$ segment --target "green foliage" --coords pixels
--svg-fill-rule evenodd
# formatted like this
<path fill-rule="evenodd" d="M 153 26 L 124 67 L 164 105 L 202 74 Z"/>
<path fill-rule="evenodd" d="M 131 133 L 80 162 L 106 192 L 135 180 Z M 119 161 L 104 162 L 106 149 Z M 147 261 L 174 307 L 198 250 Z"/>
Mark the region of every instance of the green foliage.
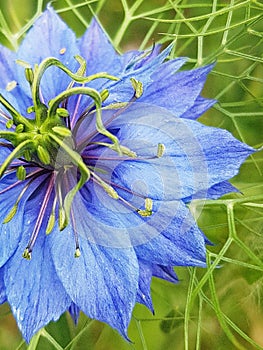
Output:
<path fill-rule="evenodd" d="M 152 284 L 152 294 L 155 307 L 155 316 L 139 304 L 135 309 L 129 332 L 132 343 L 127 343 L 115 332 L 100 322 L 88 320 L 83 314 L 76 329 L 67 315 L 63 315 L 58 323 L 51 324 L 37 334 L 28 347 L 21 339 L 7 305 L 2 306 L 0 313 L 0 346 L 2 350 L 17 349 L 59 350 L 92 349 L 100 350 L 127 349 L 157 350 L 226 349 L 263 349 L 263 314 L 262 310 L 263 282 L 263 242 L 262 238 L 263 230 L 263 155 L 262 151 L 249 158 L 232 183 L 240 189 L 240 193 L 228 195 L 217 201 L 199 201 L 191 204 L 191 209 L 203 231 L 215 245 L 208 248 L 208 269 L 175 268 L 181 281 L 177 286 L 155 279 Z M 79 36 L 83 33 L 92 16 L 96 14 L 108 33 L 117 50 L 148 47 L 154 41 L 166 44 L 174 42 L 173 56 L 189 56 L 188 67 L 195 67 L 216 61 L 216 65 L 206 84 L 204 95 L 219 100 L 217 104 L 200 119 L 202 123 L 227 129 L 241 140 L 257 148 L 262 146 L 263 108 L 263 29 L 262 2 L 255 0 L 97 0 L 58 0 L 51 3 Z M 34 1 L 28 0 L 2 0 L 0 16 L 1 29 L 0 38 L 4 44 L 16 50 L 24 35 L 47 3 L 43 0 Z"/>

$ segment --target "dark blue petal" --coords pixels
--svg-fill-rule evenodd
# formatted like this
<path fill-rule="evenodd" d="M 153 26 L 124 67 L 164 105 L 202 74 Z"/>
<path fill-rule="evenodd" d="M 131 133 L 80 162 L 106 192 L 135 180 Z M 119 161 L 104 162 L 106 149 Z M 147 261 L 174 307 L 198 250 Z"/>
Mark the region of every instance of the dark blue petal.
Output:
<path fill-rule="evenodd" d="M 152 75 L 152 79 L 156 82 L 159 82 L 157 81 L 168 79 L 178 71 L 183 65 L 187 60 L 187 58 L 181 57 L 171 60 L 170 60 L 161 64 L 158 70 Z"/>
<path fill-rule="evenodd" d="M 203 87 L 207 77 L 207 74 L 210 72 L 214 65 L 210 65 L 193 70 L 180 72 L 171 76 L 166 76 L 162 79 L 154 80 L 147 88 L 140 99 L 139 102 L 149 103 L 165 108 L 170 111 L 176 116 L 179 117 L 193 106 Z"/>
<path fill-rule="evenodd" d="M 205 112 L 214 105 L 217 101 L 215 100 L 210 99 L 206 99 L 200 96 L 198 96 L 196 100 L 194 102 L 193 106 L 180 116 L 182 118 L 190 119 L 195 120 L 198 118 Z"/>
<path fill-rule="evenodd" d="M 161 48 L 161 45 L 159 44 L 155 45 L 154 46 L 150 52 L 141 52 L 141 58 L 133 65 L 133 69 L 136 70 L 140 68 L 151 61 L 153 58 L 157 57 L 160 52 Z"/>
<path fill-rule="evenodd" d="M 178 278 L 174 271 L 173 267 L 171 266 L 165 266 L 157 265 L 153 265 L 152 270 L 153 276 L 163 279 L 170 282 L 174 283 L 178 282 Z"/>
<path fill-rule="evenodd" d="M 212 186 L 213 187 L 209 188 L 206 194 L 206 198 L 211 199 L 217 199 L 222 196 L 229 193 L 234 192 L 239 192 L 239 190 L 230 183 L 228 181 L 224 181 L 222 182 Z M 203 193 L 202 191 L 199 193 L 194 194 L 194 197 L 191 197 L 185 198 L 182 200 L 186 203 L 189 203 L 193 198 L 196 199 L 200 198 L 201 200 L 203 197 Z"/>
<path fill-rule="evenodd" d="M 107 103 L 120 102 L 128 102 L 132 98 L 134 94 L 134 90 L 129 79 L 133 78 L 143 83 L 143 87 L 147 92 L 147 88 L 152 81 L 152 75 L 157 71 L 159 67 L 165 59 L 169 54 L 171 50 L 171 46 L 169 46 L 157 56 L 153 58 L 143 65 L 138 69 L 133 69 L 133 67 L 121 76 L 119 81 L 110 84 L 107 87 L 110 93 L 108 100 L 107 98 Z"/>
<path fill-rule="evenodd" d="M 17 55 L 18 59 L 28 62 L 34 67 L 35 64 L 38 64 L 47 57 L 53 57 L 57 58 L 70 69 L 74 71 L 78 69 L 79 65 L 73 57 L 79 54 L 79 50 L 77 46 L 75 35 L 60 18 L 50 6 L 33 25 L 20 46 Z M 45 72 L 41 86 L 42 94 L 46 103 L 52 98 L 53 98 L 59 93 L 65 90 L 71 80 L 66 74 L 56 67 L 51 67 Z M 17 71 L 19 84 L 24 87 L 26 93 L 31 97 L 31 92 L 29 86 L 25 80 L 23 67 L 18 66 Z"/>
<path fill-rule="evenodd" d="M 87 62 L 87 75 L 95 74 L 99 72 L 106 72 L 113 75 L 119 74 L 122 69 L 121 56 L 118 55 L 110 42 L 108 37 L 96 20 L 97 19 L 93 19 L 89 27 L 79 43 L 80 52 Z"/>
<path fill-rule="evenodd" d="M 136 256 L 132 248 L 122 249 L 117 249 L 104 247 L 91 243 L 86 239 L 81 236 L 86 234 L 78 231 L 80 242 L 81 256 L 78 258 L 74 258 L 75 247 L 73 234 L 74 230 L 70 225 L 62 232 L 54 232 L 51 237 L 52 239 L 52 246 L 51 251 L 57 273 L 67 292 L 75 304 L 85 313 L 90 317 L 107 323 L 120 332 L 123 336 L 127 337 L 127 329 L 135 302 L 138 286 L 138 266 Z M 86 213 L 83 213 L 82 220 L 86 220 Z M 91 227 L 96 235 L 97 227 Z"/>
<path fill-rule="evenodd" d="M 7 298 L 17 322 L 18 326 L 22 333 L 24 338 L 29 342 L 32 336 L 41 328 L 46 325 L 52 320 L 56 321 L 69 307 L 71 303 L 70 299 L 57 276 L 51 256 L 50 238 L 45 232 L 48 216 L 46 215 L 44 219 L 43 226 L 40 231 L 33 249 L 32 258 L 30 261 L 22 258 L 23 251 L 27 245 L 36 223 L 39 212 L 46 190 L 46 186 L 42 184 L 42 190 L 35 192 L 27 202 L 24 214 L 24 221 L 23 225 L 18 225 L 16 230 L 22 231 L 22 236 L 15 253 L 4 266 L 4 279 L 6 290 Z"/>
<path fill-rule="evenodd" d="M 153 312 L 153 307 L 151 298 L 150 289 L 152 277 L 152 268 L 150 264 L 146 264 L 140 261 L 139 262 L 139 286 L 137 295 L 136 302 L 140 303 L 146 306 L 147 307 Z"/>
<path fill-rule="evenodd" d="M 0 87 L 1 89 L 5 89 L 8 83 L 14 80 L 14 72 L 16 64 L 15 63 L 16 58 L 15 53 L 11 51 L 5 47 L 1 45 L 0 46 L 0 75 L 1 73 Z"/>
<path fill-rule="evenodd" d="M 73 303 L 72 302 L 69 308 L 69 312 L 72 319 L 75 325 L 78 323 L 79 316 L 80 312 L 80 308 L 75 304 Z"/>
<path fill-rule="evenodd" d="M 0 270 L 0 304 L 2 304 L 7 301 L 5 288 L 4 281 L 4 276 L 3 274 L 4 272 L 2 268 Z"/>

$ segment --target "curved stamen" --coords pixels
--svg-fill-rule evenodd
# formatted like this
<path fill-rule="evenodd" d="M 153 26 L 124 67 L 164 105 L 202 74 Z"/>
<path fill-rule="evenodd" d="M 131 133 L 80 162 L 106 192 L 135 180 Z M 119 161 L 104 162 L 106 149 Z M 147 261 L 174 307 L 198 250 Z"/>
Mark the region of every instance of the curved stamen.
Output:
<path fill-rule="evenodd" d="M 101 105 L 102 101 L 100 93 L 96 90 L 91 88 L 83 87 L 74 87 L 70 89 L 61 93 L 49 102 L 48 119 L 55 115 L 60 103 L 67 98 L 73 95 L 77 95 L 81 94 L 89 96 L 93 99 L 96 107 L 96 125 L 97 131 L 110 139 L 114 143 L 118 150 L 121 155 L 121 151 L 119 148 L 119 142 L 118 138 L 107 130 L 104 126 L 102 120 L 101 109 Z"/>
<path fill-rule="evenodd" d="M 5 171 L 9 165 L 13 160 L 19 156 L 19 154 L 27 148 L 28 148 L 29 144 L 33 144 L 33 141 L 31 140 L 25 140 L 25 141 L 18 145 L 8 156 L 2 164 L 0 168 L 0 178 L 2 177 Z"/>
<path fill-rule="evenodd" d="M 46 70 L 51 66 L 55 66 L 63 71 L 71 78 L 76 82 L 84 84 L 96 79 L 100 78 L 104 78 L 116 81 L 120 79 L 115 77 L 104 72 L 98 73 L 84 78 L 81 74 L 83 73 L 83 60 L 80 56 L 76 56 L 77 61 L 82 64 L 77 74 L 71 71 L 63 64 L 57 59 L 53 57 L 49 57 L 42 61 L 40 65 L 35 68 L 34 77 L 32 84 L 32 91 L 33 103 L 35 107 L 36 111 L 36 121 L 38 126 L 41 126 L 43 120 L 43 114 L 45 116 L 46 108 L 41 101 L 39 94 L 40 88 L 40 83 L 43 75 Z"/>
<path fill-rule="evenodd" d="M 25 125 L 26 126 L 30 129 L 32 129 L 32 125 L 30 121 L 26 118 L 21 115 L 20 114 L 4 97 L 1 93 L 0 95 L 0 103 L 6 108 L 13 118 L 14 121 L 16 125 L 21 124 Z"/>
<path fill-rule="evenodd" d="M 114 113 L 104 124 L 104 129 L 115 119 L 129 108 L 141 95 L 143 91 L 143 88 L 142 83 L 133 79 L 132 84 L 134 89 L 135 89 L 133 97 L 131 98 L 129 102 L 113 104 L 102 108 L 102 110 L 114 109 L 118 108 L 117 112 Z M 93 132 L 89 134 L 87 138 L 78 145 L 78 150 L 81 154 L 82 151 L 93 137 L 96 135 L 96 131 L 93 131 Z"/>

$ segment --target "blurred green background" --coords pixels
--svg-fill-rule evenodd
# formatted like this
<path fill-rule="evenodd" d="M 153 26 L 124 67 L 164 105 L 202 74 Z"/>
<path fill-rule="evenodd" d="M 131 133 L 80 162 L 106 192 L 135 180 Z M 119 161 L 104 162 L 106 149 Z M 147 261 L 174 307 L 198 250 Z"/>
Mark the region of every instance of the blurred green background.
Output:
<path fill-rule="evenodd" d="M 50 324 L 35 337 L 28 347 L 23 341 L 7 305 L 0 307 L 0 350 L 36 349 L 41 350 L 65 349 L 128 350 L 132 349 L 155 350 L 199 349 L 206 350 L 263 349 L 263 273 L 263 216 L 263 151 L 248 159 L 232 182 L 242 192 L 229 195 L 217 201 L 191 203 L 191 209 L 204 232 L 215 245 L 208 248 L 208 269 L 175 268 L 181 283 L 174 285 L 154 278 L 152 285 L 152 295 L 155 308 L 154 317 L 144 306 L 136 305 L 129 332 L 132 343 L 128 343 L 109 327 L 82 315 L 76 328 L 66 313 L 57 323 Z M 261 1 L 239 0 L 93 0 L 57 0 L 51 4 L 79 37 L 83 34 L 94 14 L 98 17 L 118 51 L 123 51 L 136 48 L 143 49 L 158 41 L 165 45 L 174 41 L 172 56 L 189 56 L 188 69 L 216 61 L 216 65 L 209 77 L 203 93 L 206 97 L 218 99 L 218 104 L 199 119 L 203 123 L 227 129 L 242 141 L 259 149 L 263 142 L 263 6 Z M 21 0 L 0 0 L 0 42 L 15 50 L 34 21 L 46 6 L 47 1 Z"/>

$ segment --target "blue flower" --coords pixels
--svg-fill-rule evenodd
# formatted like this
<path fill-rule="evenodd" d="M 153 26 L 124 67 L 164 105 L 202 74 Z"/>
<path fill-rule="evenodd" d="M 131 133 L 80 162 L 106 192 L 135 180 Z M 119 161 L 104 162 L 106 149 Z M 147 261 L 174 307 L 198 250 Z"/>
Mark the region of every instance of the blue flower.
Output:
<path fill-rule="evenodd" d="M 95 19 L 81 40 L 77 40 L 72 32 L 49 7 L 36 22 L 16 53 L 1 46 L 0 57 L 0 101 L 2 106 L 0 112 L 0 177 L 1 222 L 0 231 L 0 301 L 9 303 L 24 338 L 29 341 L 34 333 L 67 310 L 76 318 L 80 309 L 90 317 L 109 324 L 127 338 L 127 330 L 134 305 L 137 301 L 152 309 L 150 286 L 152 275 L 176 283 L 177 278 L 171 266 L 205 266 L 205 247 L 206 239 L 195 223 L 186 205 L 192 198 L 215 198 L 236 189 L 227 181 L 236 174 L 242 162 L 252 153 L 253 149 L 233 138 L 227 131 L 202 125 L 195 120 L 216 101 L 201 98 L 200 93 L 212 65 L 193 70 L 176 72 L 185 62 L 185 57 L 166 61 L 170 47 L 161 52 L 158 45 L 148 52 L 133 51 L 118 56 Z"/>

